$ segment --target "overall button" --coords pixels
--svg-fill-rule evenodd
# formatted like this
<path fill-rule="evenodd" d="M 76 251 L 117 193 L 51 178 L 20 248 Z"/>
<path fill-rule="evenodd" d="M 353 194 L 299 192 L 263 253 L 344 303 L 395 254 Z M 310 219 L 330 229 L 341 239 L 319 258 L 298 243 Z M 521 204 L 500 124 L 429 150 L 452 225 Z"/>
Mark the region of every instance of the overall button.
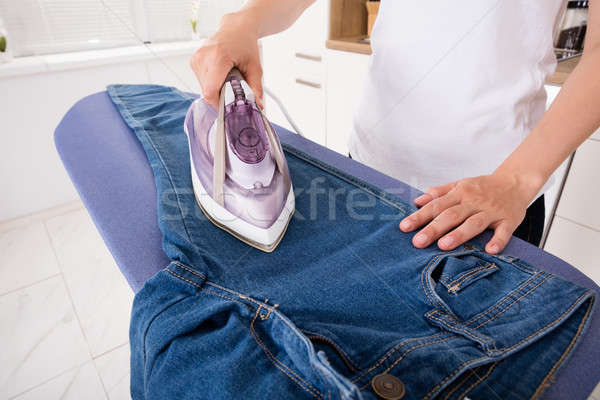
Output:
<path fill-rule="evenodd" d="M 402 381 L 396 377 L 392 375 L 388 374 L 380 374 L 373 377 L 371 381 L 371 385 L 375 393 L 380 397 L 386 400 L 399 400 L 403 398 L 405 394 L 405 387 Z"/>

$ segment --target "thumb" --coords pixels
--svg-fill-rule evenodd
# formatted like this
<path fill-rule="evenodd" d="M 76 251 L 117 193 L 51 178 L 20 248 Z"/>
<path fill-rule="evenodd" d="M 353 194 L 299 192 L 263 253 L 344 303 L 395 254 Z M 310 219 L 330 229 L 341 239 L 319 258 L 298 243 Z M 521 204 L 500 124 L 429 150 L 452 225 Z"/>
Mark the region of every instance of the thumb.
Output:
<path fill-rule="evenodd" d="M 263 95 L 262 76 L 263 74 L 261 65 L 257 61 L 247 66 L 244 72 L 244 76 L 246 81 L 252 90 L 254 94 L 256 102 L 261 109 L 265 108 L 264 107 L 263 102 Z"/>

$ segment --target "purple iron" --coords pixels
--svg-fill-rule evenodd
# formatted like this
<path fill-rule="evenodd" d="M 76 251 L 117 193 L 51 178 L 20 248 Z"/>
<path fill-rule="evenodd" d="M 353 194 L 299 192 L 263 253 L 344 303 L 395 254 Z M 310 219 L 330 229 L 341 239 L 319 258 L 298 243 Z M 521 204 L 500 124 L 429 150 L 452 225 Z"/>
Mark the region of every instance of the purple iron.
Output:
<path fill-rule="evenodd" d="M 262 111 L 256 104 L 252 93 L 239 71 L 235 68 L 230 71 L 220 92 L 218 113 L 201 99 L 195 100 L 190 107 L 185 118 L 184 128 L 188 138 L 190 154 L 192 180 L 195 197 L 200 207 L 211 222 L 248 244 L 266 252 L 272 252 L 282 239 L 295 209 L 294 193 L 286 160 L 279 139 Z"/>

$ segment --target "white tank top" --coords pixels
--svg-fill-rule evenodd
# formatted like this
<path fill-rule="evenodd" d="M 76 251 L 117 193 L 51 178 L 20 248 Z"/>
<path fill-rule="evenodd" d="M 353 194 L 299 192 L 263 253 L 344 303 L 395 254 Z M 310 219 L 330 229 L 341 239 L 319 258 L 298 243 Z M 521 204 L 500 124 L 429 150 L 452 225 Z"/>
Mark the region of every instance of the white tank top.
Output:
<path fill-rule="evenodd" d="M 458 2 L 443 0 L 383 0 L 371 39 L 373 53 L 368 77 L 354 120 L 349 146 L 352 157 L 387 174 L 422 190 L 461 179 L 493 172 L 533 129 L 545 110 L 546 94 L 543 83 L 554 72 L 556 65 L 553 49 L 553 32 L 561 10 L 562 0 L 465 0 Z"/>

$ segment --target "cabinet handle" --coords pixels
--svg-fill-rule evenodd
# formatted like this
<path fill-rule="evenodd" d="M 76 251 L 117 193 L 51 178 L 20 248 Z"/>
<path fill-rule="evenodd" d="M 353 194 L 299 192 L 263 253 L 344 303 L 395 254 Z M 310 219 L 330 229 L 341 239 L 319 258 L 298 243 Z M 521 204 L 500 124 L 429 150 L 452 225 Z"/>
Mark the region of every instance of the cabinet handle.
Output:
<path fill-rule="evenodd" d="M 303 59 L 311 60 L 312 61 L 321 62 L 322 60 L 321 56 L 312 55 L 304 53 L 296 52 L 295 55 L 295 57 Z"/>
<path fill-rule="evenodd" d="M 321 88 L 321 84 L 304 80 L 296 77 L 295 82 L 299 84 L 308 86 L 314 88 L 320 89 Z"/>

